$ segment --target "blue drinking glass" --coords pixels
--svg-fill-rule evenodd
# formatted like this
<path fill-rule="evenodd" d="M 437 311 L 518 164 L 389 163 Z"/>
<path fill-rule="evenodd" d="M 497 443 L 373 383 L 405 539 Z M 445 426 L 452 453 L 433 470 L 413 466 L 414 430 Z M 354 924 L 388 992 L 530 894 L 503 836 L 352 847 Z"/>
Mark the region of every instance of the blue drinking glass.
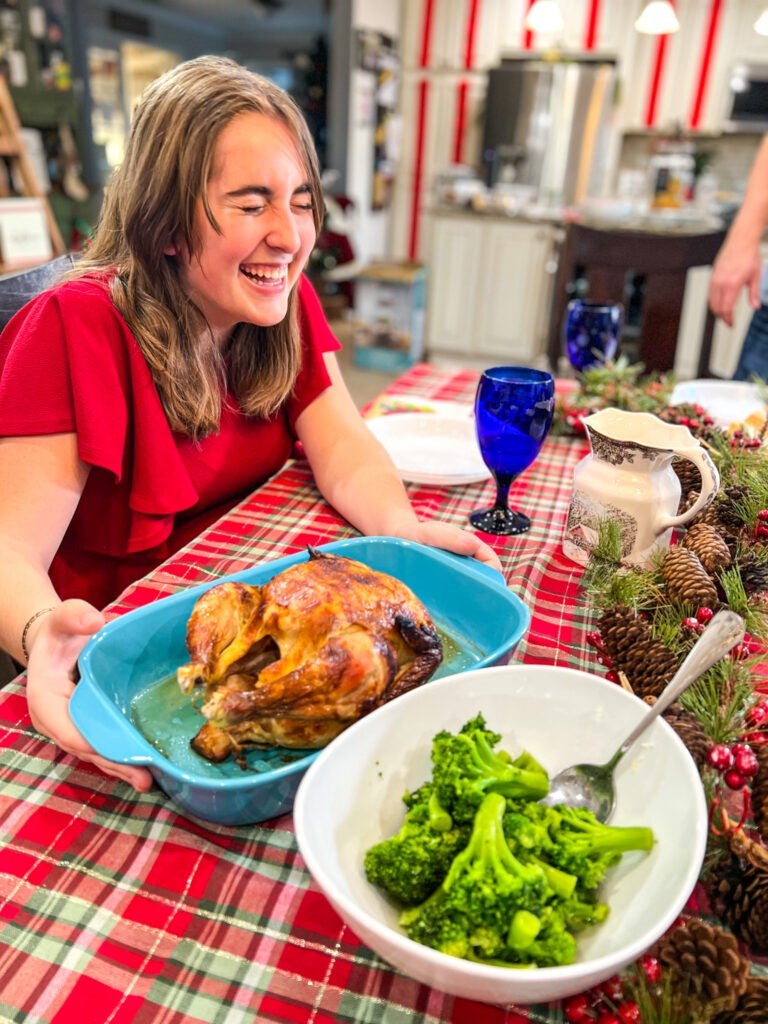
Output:
<path fill-rule="evenodd" d="M 511 484 L 536 458 L 551 427 L 555 406 L 554 378 L 547 372 L 525 367 L 502 366 L 488 369 L 481 376 L 476 393 L 474 409 L 477 439 L 483 460 L 493 475 L 497 490 L 494 506 L 472 512 L 469 517 L 471 524 L 483 532 L 500 535 L 519 534 L 527 531 L 532 523 L 529 517 L 508 507 L 508 495 Z"/>
<path fill-rule="evenodd" d="M 617 351 L 624 312 L 622 304 L 613 302 L 594 303 L 579 299 L 574 299 L 568 305 L 566 315 L 564 333 L 567 356 L 573 368 L 578 372 L 601 365 L 613 359 Z"/>

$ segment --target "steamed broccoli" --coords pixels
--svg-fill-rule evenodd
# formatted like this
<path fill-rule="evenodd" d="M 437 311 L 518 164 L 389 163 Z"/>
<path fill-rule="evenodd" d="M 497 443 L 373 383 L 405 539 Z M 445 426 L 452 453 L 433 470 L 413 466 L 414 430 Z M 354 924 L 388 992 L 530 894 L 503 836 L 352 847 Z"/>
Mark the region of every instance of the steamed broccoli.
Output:
<path fill-rule="evenodd" d="M 396 834 L 370 847 L 365 853 L 364 866 L 368 880 L 381 888 L 398 903 L 410 905 L 422 903 L 443 880 L 457 852 L 466 845 L 470 830 L 468 825 L 455 826 L 450 816 L 440 804 L 431 784 L 426 784 L 412 794 L 407 794 L 403 799 L 408 808 L 402 826 Z"/>
<path fill-rule="evenodd" d="M 574 808 L 560 805 L 555 809 L 560 819 L 560 824 L 553 834 L 553 843 L 548 853 L 548 858 L 553 865 L 578 877 L 580 886 L 587 890 L 594 890 L 603 880 L 608 869 L 618 863 L 624 853 L 632 850 L 647 851 L 652 849 L 654 842 L 653 831 L 647 827 L 618 827 L 603 824 L 596 819 L 593 813 L 584 808 Z"/>
<path fill-rule="evenodd" d="M 546 904 L 557 898 L 544 866 L 533 859 L 525 864 L 512 853 L 504 836 L 503 823 L 506 801 L 502 795 L 492 792 L 485 796 L 477 810 L 468 844 L 456 856 L 440 887 L 421 905 L 402 912 L 400 921 L 410 938 L 454 956 L 501 960 L 507 964 L 540 962 L 543 955 L 549 964 L 571 962 L 576 942 L 557 942 L 556 933 L 564 928 L 562 920 L 551 915 Z M 559 948 L 558 956 L 570 956 L 567 960 L 557 958 L 550 948 Z"/>
<path fill-rule="evenodd" d="M 454 735 L 442 730 L 432 739 L 432 779 L 403 798 L 408 811 L 399 833 L 369 848 L 365 856 L 365 874 L 401 907 L 399 922 L 411 939 L 450 955 L 508 967 L 558 966 L 574 962 L 577 932 L 604 921 L 610 908 L 598 900 L 598 888 L 609 868 L 628 850 L 649 851 L 655 840 L 650 827 L 620 828 L 601 824 L 589 810 L 544 806 L 538 802 L 550 786 L 545 770 L 528 751 L 513 759 L 506 751 L 494 749 L 502 737 L 488 729 L 480 713 Z"/>
<path fill-rule="evenodd" d="M 497 793 L 509 799 L 521 798 L 538 800 L 547 793 L 549 785 L 547 773 L 529 753 L 525 752 L 514 760 L 504 751 L 497 752 L 493 749 L 500 739 L 500 735 L 487 729 L 483 716 L 479 714 L 464 725 L 456 735 L 442 730 L 433 739 L 432 747 L 433 781 L 440 802 L 457 822 L 471 822 L 478 807 L 487 793 Z"/>

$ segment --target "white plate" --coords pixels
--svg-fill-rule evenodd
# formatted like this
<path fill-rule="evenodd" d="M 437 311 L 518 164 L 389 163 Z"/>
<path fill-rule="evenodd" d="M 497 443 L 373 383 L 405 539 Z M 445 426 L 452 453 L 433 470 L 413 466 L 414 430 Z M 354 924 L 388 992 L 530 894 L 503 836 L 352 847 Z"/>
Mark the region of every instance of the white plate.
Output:
<path fill-rule="evenodd" d="M 490 474 L 482 459 L 476 439 L 473 416 L 438 413 L 399 412 L 375 417 L 366 421 L 369 428 L 390 454 L 403 481 L 439 486 L 455 486 L 486 480 Z"/>
<path fill-rule="evenodd" d="M 720 426 L 728 426 L 733 423 L 742 422 L 751 414 L 765 408 L 765 404 L 756 385 L 747 382 L 701 379 L 678 383 L 674 388 L 671 397 L 671 404 L 701 404 Z"/>

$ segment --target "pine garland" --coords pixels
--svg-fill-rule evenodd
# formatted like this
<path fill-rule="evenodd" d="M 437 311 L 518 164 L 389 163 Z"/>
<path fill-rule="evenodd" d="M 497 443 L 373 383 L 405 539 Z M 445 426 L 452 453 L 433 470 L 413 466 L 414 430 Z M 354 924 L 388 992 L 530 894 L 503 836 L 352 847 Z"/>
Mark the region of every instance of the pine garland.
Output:
<path fill-rule="evenodd" d="M 745 642 L 706 673 L 681 698 L 678 705 L 695 718 L 712 750 L 768 745 L 768 429 L 719 428 L 700 406 L 669 406 L 672 380 L 645 377 L 641 367 L 619 362 L 581 374 L 576 390 L 559 401 L 559 433 L 582 433 L 582 417 L 607 406 L 652 412 L 669 422 L 684 424 L 707 448 L 720 473 L 721 487 L 713 504 L 690 524 L 707 522 L 685 545 L 686 531 L 678 531 L 675 540 L 683 549 L 701 549 L 717 607 L 730 607 L 745 619 Z M 716 609 L 685 600 L 685 559 L 678 559 L 674 589 L 668 586 L 663 572 L 664 551 L 646 569 L 622 562 L 618 524 L 607 520 L 599 525 L 598 539 L 584 572 L 581 586 L 589 597 L 595 622 L 611 622 L 613 632 L 634 617 L 642 617 L 649 644 L 665 645 L 681 662 Z M 703 877 L 728 854 L 731 868 L 740 861 L 727 853 L 729 841 L 741 833 L 768 849 L 768 835 L 760 836 L 748 813 L 751 775 L 729 789 L 728 775 L 713 754 L 699 769 L 713 822 Z M 643 1024 L 711 1020 L 718 1013 L 716 1005 L 689 1017 L 680 979 L 650 984 L 636 963 L 621 975 L 625 991 L 637 1002 Z M 597 628 L 588 635 L 602 666 L 608 667 L 608 677 L 618 680 Z M 694 595 L 705 592 L 693 578 L 687 591 Z M 729 924 L 721 920 L 724 940 L 731 941 Z M 757 382 L 768 403 L 768 387 Z M 725 822 L 725 836 L 715 823 Z"/>

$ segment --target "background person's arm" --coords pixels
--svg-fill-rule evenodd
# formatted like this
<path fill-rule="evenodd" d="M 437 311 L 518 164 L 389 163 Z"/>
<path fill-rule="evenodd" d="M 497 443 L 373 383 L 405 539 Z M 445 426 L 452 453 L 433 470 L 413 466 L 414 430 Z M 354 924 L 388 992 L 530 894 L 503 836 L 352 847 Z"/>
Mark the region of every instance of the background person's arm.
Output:
<path fill-rule="evenodd" d="M 755 309 L 760 306 L 760 284 L 762 268 L 760 245 L 763 234 L 768 222 L 768 135 L 763 140 L 750 172 L 743 201 L 714 263 L 708 294 L 710 308 L 715 315 L 722 318 L 727 325 L 732 326 L 735 305 L 742 288 L 747 288 L 750 305 Z"/>

